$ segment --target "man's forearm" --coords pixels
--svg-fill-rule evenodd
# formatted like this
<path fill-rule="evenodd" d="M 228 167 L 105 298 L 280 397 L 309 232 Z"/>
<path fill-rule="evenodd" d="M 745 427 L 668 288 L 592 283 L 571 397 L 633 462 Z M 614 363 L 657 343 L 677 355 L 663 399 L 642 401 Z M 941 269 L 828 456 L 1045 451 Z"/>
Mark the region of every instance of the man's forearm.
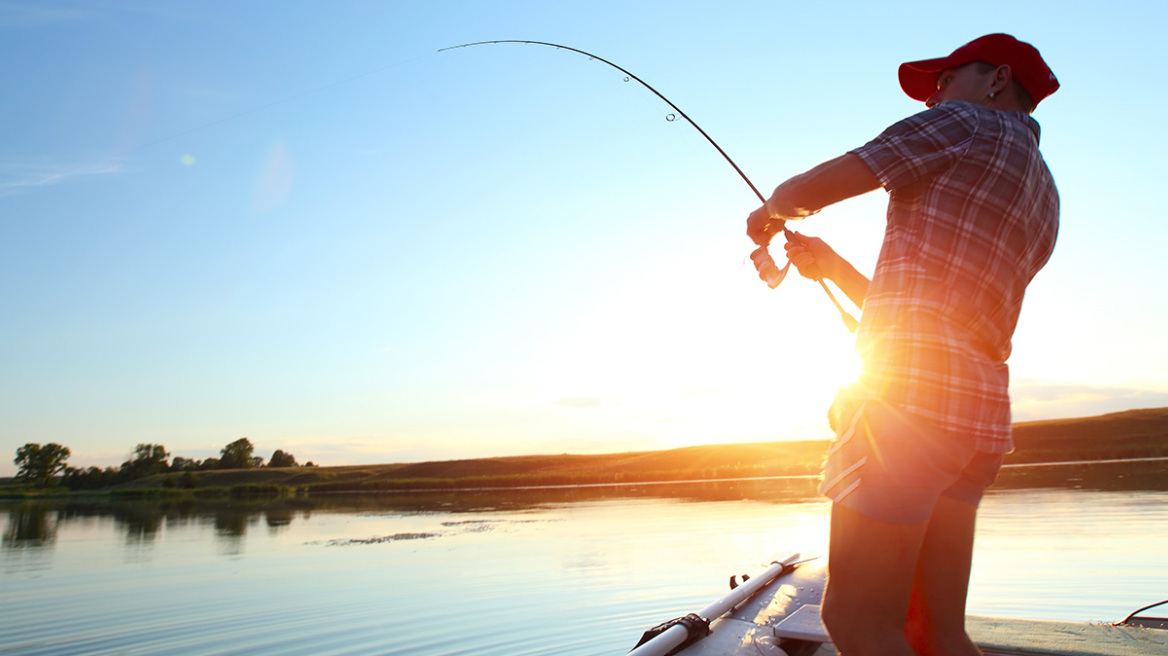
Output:
<path fill-rule="evenodd" d="M 832 280 L 858 307 L 862 307 L 870 283 L 868 278 L 858 271 L 823 240 L 819 238 L 794 233 L 784 246 L 788 258 L 803 276 L 817 280 Z"/>
<path fill-rule="evenodd" d="M 882 185 L 864 162 L 856 154 L 846 153 L 841 156 L 823 163 L 780 184 L 767 202 L 767 208 L 784 216 L 795 218 L 808 216 L 829 205 L 877 189 Z M 858 307 L 862 307 L 870 281 L 845 260 L 839 258 L 829 269 L 823 271 L 824 275 L 835 283 Z"/>
<path fill-rule="evenodd" d="M 881 186 L 877 178 L 858 156 L 851 153 L 846 154 L 823 163 L 780 184 L 766 204 L 773 213 L 784 218 L 803 218 L 829 205 L 873 190 Z"/>
<path fill-rule="evenodd" d="M 869 288 L 870 280 L 844 259 L 840 258 L 831 270 L 824 271 L 825 276 L 837 285 L 856 306 L 862 309 Z"/>

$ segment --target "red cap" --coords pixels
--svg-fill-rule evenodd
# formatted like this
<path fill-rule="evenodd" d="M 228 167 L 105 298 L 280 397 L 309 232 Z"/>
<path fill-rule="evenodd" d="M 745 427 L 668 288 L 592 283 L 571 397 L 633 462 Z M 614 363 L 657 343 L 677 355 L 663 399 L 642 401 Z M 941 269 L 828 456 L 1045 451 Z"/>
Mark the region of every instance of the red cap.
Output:
<path fill-rule="evenodd" d="M 1035 47 L 1008 34 L 997 33 L 980 37 L 958 48 L 947 57 L 903 63 L 899 68 L 898 75 L 902 89 L 914 100 L 925 101 L 935 93 L 939 72 L 977 61 L 984 62 L 994 66 L 1010 65 L 1014 77 L 1030 95 L 1035 105 L 1058 89 L 1060 84 Z"/>

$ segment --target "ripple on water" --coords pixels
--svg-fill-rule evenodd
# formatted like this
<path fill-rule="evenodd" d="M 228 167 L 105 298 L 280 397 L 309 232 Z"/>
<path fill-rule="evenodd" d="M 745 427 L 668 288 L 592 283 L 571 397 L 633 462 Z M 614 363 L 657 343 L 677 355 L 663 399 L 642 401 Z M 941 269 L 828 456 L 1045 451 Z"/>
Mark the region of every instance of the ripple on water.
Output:
<path fill-rule="evenodd" d="M 454 512 L 303 512 L 273 527 L 247 515 L 228 523 L 210 516 L 163 523 L 153 532 L 133 534 L 111 517 L 87 517 L 84 522 L 58 521 L 52 539 L 27 548 L 8 543 L 0 552 L 0 651 L 7 656 L 82 654 L 252 655 L 423 654 L 427 656 L 560 654 L 568 656 L 627 653 L 645 628 L 701 607 L 724 592 L 728 575 L 759 570 L 767 557 L 786 550 L 817 550 L 826 539 L 827 507 L 824 503 L 731 499 L 699 502 L 640 497 L 524 505 L 521 509 Z M 969 611 L 980 614 L 1078 621 L 1118 619 L 1138 606 L 1160 600 L 1168 586 L 1158 546 L 1168 542 L 1168 494 L 1012 490 L 987 496 L 980 522 Z"/>

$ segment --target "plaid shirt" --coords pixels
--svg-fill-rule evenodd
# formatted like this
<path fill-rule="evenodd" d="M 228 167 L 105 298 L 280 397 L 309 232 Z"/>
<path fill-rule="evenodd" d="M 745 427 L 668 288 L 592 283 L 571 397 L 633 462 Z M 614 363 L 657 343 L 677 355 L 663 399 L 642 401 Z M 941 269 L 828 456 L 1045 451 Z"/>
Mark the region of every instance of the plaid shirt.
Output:
<path fill-rule="evenodd" d="M 860 389 L 953 435 L 973 439 L 979 452 L 1006 453 L 1012 449 L 1007 359 L 1026 287 L 1051 254 L 1058 230 L 1059 201 L 1056 187 L 1038 148 L 1039 126 L 1028 114 L 996 111 L 966 102 L 946 102 L 895 124 L 855 152 L 890 193 L 885 237 L 865 302 L 856 347 L 863 362 Z"/>

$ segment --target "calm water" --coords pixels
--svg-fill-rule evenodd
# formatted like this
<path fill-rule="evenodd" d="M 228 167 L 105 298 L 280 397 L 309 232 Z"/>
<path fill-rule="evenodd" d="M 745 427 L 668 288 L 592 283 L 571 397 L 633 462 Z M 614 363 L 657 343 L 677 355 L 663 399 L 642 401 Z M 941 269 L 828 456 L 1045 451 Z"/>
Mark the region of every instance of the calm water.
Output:
<path fill-rule="evenodd" d="M 0 654 L 337 654 L 618 655 L 627 652 L 642 630 L 660 621 L 696 610 L 724 592 L 728 575 L 760 569 L 765 557 L 789 550 L 820 551 L 826 542 L 827 505 L 790 485 L 769 482 L 517 493 L 343 497 L 259 506 L 130 504 L 125 506 L 0 504 L 7 518 L 0 555 Z M 1042 490 L 992 492 L 983 505 L 969 611 L 981 615 L 1083 621 L 1118 620 L 1135 608 L 1168 597 L 1168 491 Z"/>

